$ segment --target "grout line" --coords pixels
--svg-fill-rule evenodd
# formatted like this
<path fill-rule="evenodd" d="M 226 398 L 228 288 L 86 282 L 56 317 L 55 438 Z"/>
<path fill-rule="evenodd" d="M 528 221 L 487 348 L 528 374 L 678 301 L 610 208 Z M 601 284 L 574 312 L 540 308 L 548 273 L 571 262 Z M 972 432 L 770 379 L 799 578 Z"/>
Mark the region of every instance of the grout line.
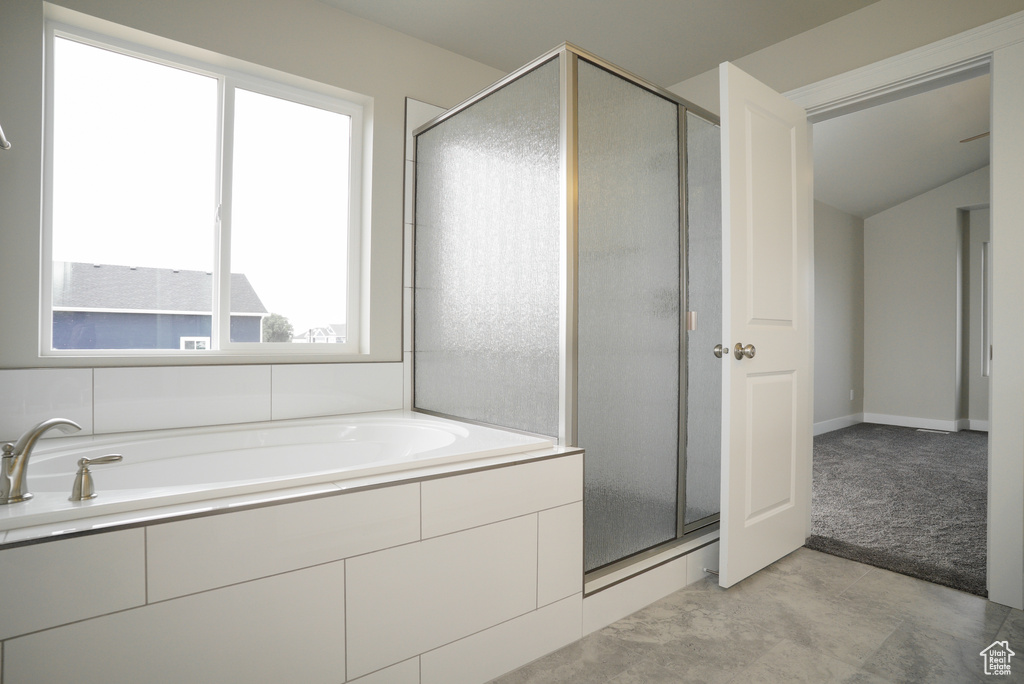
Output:
<path fill-rule="evenodd" d="M 270 376 L 269 383 L 269 413 L 271 422 L 275 419 L 274 384 L 274 372 L 275 364 L 268 364 Z"/>
<path fill-rule="evenodd" d="M 148 563 L 148 525 L 143 528 L 143 550 L 144 572 L 144 601 L 146 605 L 149 605 L 149 591 L 148 582 L 149 578 Z"/>
<path fill-rule="evenodd" d="M 70 626 L 133 611 L 142 610 L 154 606 L 227 589 L 287 575 L 297 573 L 338 563 L 342 563 L 346 569 L 345 563 L 347 559 L 336 559 L 264 575 L 174 596 L 154 601 L 118 609 L 74 620 L 68 622 L 37 629 L 10 637 L 11 639 L 48 632 Z"/>
<path fill-rule="evenodd" d="M 541 512 L 539 511 L 534 515 L 537 515 L 537 575 L 534 584 L 535 595 L 534 608 L 541 608 Z"/>
<path fill-rule="evenodd" d="M 1003 619 L 1000 623 L 998 628 L 993 632 L 993 639 L 998 638 L 999 632 L 1004 628 L 1012 613 L 1012 609 L 1009 609 Z M 0 684 L 2 684 L 2 680 L 0 680 Z"/>
<path fill-rule="evenodd" d="M 867 566 L 867 570 L 837 594 L 837 597 L 843 597 L 846 593 L 874 571 L 879 570 L 873 566 Z M 856 560 L 851 562 L 857 562 Z"/>
<path fill-rule="evenodd" d="M 504 619 L 497 623 L 486 626 L 466 635 L 458 637 L 437 646 L 432 647 L 415 656 L 420 658 L 424 655 L 440 650 L 446 647 L 492 630 L 500 626 L 505 625 L 563 602 L 571 600 L 579 595 L 582 602 L 582 592 L 574 592 L 574 593 L 552 602 L 538 609 L 531 609 Z M 572 643 L 581 639 L 574 639 Z"/>
<path fill-rule="evenodd" d="M 349 666 L 350 658 L 349 635 L 348 614 L 349 610 L 348 601 L 348 574 L 347 559 L 342 559 L 343 578 L 342 587 L 343 611 L 343 636 L 344 658 L 345 680 L 349 681 Z"/>
<path fill-rule="evenodd" d="M 420 657 L 421 654 L 417 654 L 404 659 L 384 666 L 366 673 L 360 675 L 355 679 L 350 679 L 346 678 L 345 682 L 350 682 L 353 684 L 357 684 L 367 678 L 371 677 L 389 669 L 393 668 L 413 660 L 417 660 L 417 682 L 422 681 L 422 665 Z"/>

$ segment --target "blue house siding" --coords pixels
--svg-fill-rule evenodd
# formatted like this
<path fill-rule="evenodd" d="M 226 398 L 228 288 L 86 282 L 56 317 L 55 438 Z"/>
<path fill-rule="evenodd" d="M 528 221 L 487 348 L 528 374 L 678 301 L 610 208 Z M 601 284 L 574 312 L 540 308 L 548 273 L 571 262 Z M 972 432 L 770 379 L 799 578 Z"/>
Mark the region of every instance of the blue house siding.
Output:
<path fill-rule="evenodd" d="M 53 349 L 179 349 L 181 337 L 211 337 L 211 316 L 195 314 L 158 314 L 111 312 L 55 311 L 53 315 Z M 231 338 L 233 342 L 257 342 L 261 340 L 259 316 L 231 316 Z"/>
<path fill-rule="evenodd" d="M 231 342 L 262 342 L 262 337 L 261 318 L 254 316 L 232 316 L 230 319 L 230 338 Z"/>

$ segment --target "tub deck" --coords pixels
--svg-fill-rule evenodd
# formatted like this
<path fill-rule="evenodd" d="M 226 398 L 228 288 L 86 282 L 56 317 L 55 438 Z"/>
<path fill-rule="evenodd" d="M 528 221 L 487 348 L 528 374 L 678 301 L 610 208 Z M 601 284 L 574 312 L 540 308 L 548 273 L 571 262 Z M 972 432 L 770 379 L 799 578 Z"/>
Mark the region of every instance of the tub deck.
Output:
<path fill-rule="evenodd" d="M 32 500 L 0 507 L 0 545 L 167 517 L 201 514 L 219 510 L 333 493 L 540 458 L 561 452 L 551 438 L 517 433 L 402 410 L 218 427 L 45 439 L 37 446 L 28 468 L 28 486 Z M 79 458 L 95 458 L 112 453 L 123 454 L 124 462 L 91 468 L 98 498 L 82 502 L 68 502 Z"/>

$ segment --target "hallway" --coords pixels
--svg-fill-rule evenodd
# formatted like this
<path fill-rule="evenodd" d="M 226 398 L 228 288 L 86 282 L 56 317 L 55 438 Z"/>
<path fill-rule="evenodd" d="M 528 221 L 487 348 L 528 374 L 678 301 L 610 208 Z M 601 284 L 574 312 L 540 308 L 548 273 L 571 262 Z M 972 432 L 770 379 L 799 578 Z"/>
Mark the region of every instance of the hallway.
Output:
<path fill-rule="evenodd" d="M 725 592 L 711 578 L 685 588 L 559 651 L 495 680 L 492 684 L 626 684 L 798 682 L 948 682 L 952 684 L 986 680 L 980 652 L 997 640 L 1005 640 L 1024 657 L 1024 613 L 965 593 L 837 557 L 802 548 Z M 1024 681 L 1024 664 L 1012 658 L 1013 675 L 1002 681 Z"/>

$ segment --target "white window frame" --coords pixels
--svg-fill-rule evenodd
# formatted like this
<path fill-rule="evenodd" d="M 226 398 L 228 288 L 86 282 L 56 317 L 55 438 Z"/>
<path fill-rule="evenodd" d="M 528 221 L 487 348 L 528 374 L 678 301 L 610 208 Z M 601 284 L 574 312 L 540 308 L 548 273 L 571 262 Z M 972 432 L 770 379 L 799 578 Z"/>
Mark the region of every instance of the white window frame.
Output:
<path fill-rule="evenodd" d="M 278 72 L 269 77 L 268 69 L 227 59 L 233 66 L 229 68 L 180 54 L 135 43 L 55 21 L 46 23 L 46 48 L 43 213 L 41 244 L 40 357 L 110 357 L 128 360 L 149 357 L 188 357 L 207 356 L 228 360 L 233 357 L 293 357 L 297 360 L 338 361 L 369 351 L 360 346 L 364 281 L 362 272 L 364 219 L 362 212 L 364 161 L 363 143 L 367 125 L 363 105 L 349 98 L 339 89 Z M 210 350 L 146 349 L 53 349 L 52 260 L 53 146 L 54 134 L 53 89 L 54 41 L 56 36 L 217 79 L 219 92 L 219 116 L 216 206 L 210 209 L 216 214 L 216 244 L 212 247 L 218 276 L 214 283 Z M 230 259 L 232 152 L 234 93 L 239 88 L 350 116 L 350 144 L 346 322 L 348 334 L 344 343 L 325 345 L 256 342 L 240 343 L 230 341 Z M 268 144 L 273 144 L 273 132 L 268 130 Z"/>

